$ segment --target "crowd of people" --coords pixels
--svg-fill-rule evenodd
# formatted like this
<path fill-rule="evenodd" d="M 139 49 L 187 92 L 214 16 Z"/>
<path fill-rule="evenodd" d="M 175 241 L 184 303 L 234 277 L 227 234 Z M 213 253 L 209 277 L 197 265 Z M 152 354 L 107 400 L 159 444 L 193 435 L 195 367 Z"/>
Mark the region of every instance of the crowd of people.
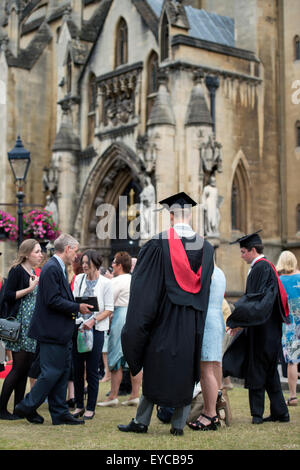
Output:
<path fill-rule="evenodd" d="M 97 408 L 118 406 L 120 390 L 125 371 L 129 370 L 131 392 L 122 405 L 137 406 L 136 416 L 130 423 L 117 425 L 120 432 L 147 433 L 155 404 L 170 411 L 171 435 L 182 435 L 185 424 L 194 431 L 216 431 L 221 425 L 221 410 L 230 413 L 226 390 L 232 388 L 230 377 L 244 378 L 249 394 L 250 411 L 253 425 L 269 421 L 289 422 L 289 406 L 297 406 L 298 365 L 300 361 L 300 341 L 299 296 L 300 276 L 296 256 L 287 250 L 282 253 L 275 268 L 264 255 L 262 240 L 257 232 L 238 239 L 242 259 L 250 265 L 245 294 L 233 305 L 229 306 L 225 299 L 226 281 L 224 272 L 216 265 L 213 246 L 193 231 L 191 224 L 191 209 L 185 208 L 197 204 L 183 192 L 160 202 L 170 211 L 170 229 L 148 241 L 140 250 L 137 262 L 126 252 L 115 252 L 110 270 L 103 267 L 101 253 L 91 248 L 80 254 L 78 241 L 68 234 L 61 234 L 54 242 L 55 254 L 47 261 L 37 240 L 27 239 L 20 245 L 18 255 L 1 287 L 1 315 L 14 317 L 21 325 L 18 341 L 5 341 L 6 354 L 12 354 L 12 368 L 3 381 L 0 399 L 0 420 L 26 419 L 31 423 L 42 424 L 44 419 L 36 410 L 47 400 L 52 424 L 82 424 L 94 418 Z M 278 360 L 280 352 L 287 365 L 289 399 L 284 399 L 278 372 Z M 99 382 L 111 380 L 111 388 L 105 400 L 98 402 Z M 201 393 L 202 401 L 201 413 L 191 418 L 191 408 L 197 393 Z M 263 418 L 265 391 L 270 398 L 270 416 Z M 12 413 L 8 408 L 12 394 L 14 398 Z M 27 379 L 30 378 L 30 391 L 26 394 Z"/>

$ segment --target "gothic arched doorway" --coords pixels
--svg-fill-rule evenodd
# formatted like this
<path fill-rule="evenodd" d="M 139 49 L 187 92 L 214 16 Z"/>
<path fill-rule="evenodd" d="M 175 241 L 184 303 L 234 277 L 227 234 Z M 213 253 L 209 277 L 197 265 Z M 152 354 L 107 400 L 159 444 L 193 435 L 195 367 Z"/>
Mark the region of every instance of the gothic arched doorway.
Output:
<path fill-rule="evenodd" d="M 119 237 L 119 228 L 120 222 L 124 227 L 124 218 L 127 214 L 126 229 L 130 221 L 130 214 L 127 206 L 139 203 L 139 195 L 144 185 L 144 169 L 136 155 L 129 147 L 119 141 L 111 145 L 96 161 L 87 178 L 80 198 L 74 228 L 74 234 L 80 241 L 81 249 L 91 248 L 99 250 L 104 259 L 104 266 L 109 266 L 114 254 L 118 251 L 128 251 L 132 256 L 136 256 L 139 250 L 139 240 L 128 237 L 126 232 L 125 236 Z M 115 217 L 112 230 L 106 230 L 106 237 L 99 236 L 99 225 L 106 216 L 104 208 L 106 204 L 113 214 L 108 223 Z M 125 197 L 127 203 L 124 209 L 124 202 L 121 208 L 119 202 L 121 196 Z"/>
<path fill-rule="evenodd" d="M 128 204 L 119 203 L 116 209 L 116 237 L 110 239 L 110 245 L 111 249 L 110 258 L 110 262 L 112 261 L 116 252 L 121 251 L 126 251 L 133 257 L 137 257 L 140 248 L 139 243 L 139 239 L 137 239 L 131 231 L 130 224 L 138 214 L 130 210 L 130 208 L 139 203 L 139 195 L 142 189 L 138 181 L 131 180 L 121 195 Z M 120 226 L 122 227 L 127 226 L 127 231 L 126 238 L 124 238 L 124 234 L 120 234 Z"/>

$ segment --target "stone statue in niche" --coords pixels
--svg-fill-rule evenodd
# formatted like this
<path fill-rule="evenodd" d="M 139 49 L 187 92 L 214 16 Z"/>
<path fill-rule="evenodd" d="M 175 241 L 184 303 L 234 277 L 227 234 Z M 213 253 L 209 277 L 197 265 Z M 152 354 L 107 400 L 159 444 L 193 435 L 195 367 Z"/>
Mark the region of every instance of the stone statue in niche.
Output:
<path fill-rule="evenodd" d="M 213 133 L 204 138 L 200 135 L 202 141 L 199 147 L 200 155 L 200 178 L 203 189 L 202 195 L 203 211 L 203 217 L 204 235 L 213 238 L 219 238 L 219 233 L 220 213 L 219 209 L 223 201 L 223 197 L 219 196 L 216 184 L 216 172 L 221 173 L 222 171 L 222 145 L 216 141 L 214 133 Z"/>
<path fill-rule="evenodd" d="M 50 194 L 46 196 L 46 204 L 44 208 L 46 210 L 52 213 L 52 217 L 55 224 L 58 224 L 58 219 L 59 221 L 58 214 L 58 207 L 53 195 L 54 194 Z"/>
<path fill-rule="evenodd" d="M 155 172 L 156 163 L 157 155 L 157 146 L 154 139 L 149 139 L 147 134 L 143 135 L 138 135 L 136 142 L 136 148 L 137 154 L 142 164 L 142 168 L 146 173 L 148 175 L 153 175 Z"/>
<path fill-rule="evenodd" d="M 42 178 L 43 190 L 45 192 L 50 192 L 46 197 L 46 204 L 44 208 L 50 212 L 52 212 L 52 217 L 54 222 L 58 225 L 59 220 L 59 216 L 57 200 L 57 191 L 58 185 L 59 171 L 57 165 L 53 161 L 48 169 L 46 166 L 43 170 L 43 180 Z"/>
<path fill-rule="evenodd" d="M 223 201 L 223 197 L 219 196 L 218 191 L 216 184 L 216 178 L 212 175 L 209 180 L 208 184 L 203 189 L 202 201 L 204 213 L 204 235 L 212 237 L 218 237 L 219 235 L 220 212 L 219 209 Z"/>
<path fill-rule="evenodd" d="M 43 190 L 44 192 L 49 191 L 53 194 L 57 189 L 58 185 L 59 171 L 56 165 L 52 162 L 49 168 L 44 166 L 43 171 L 43 181 L 42 179 L 43 186 Z"/>
<path fill-rule="evenodd" d="M 149 176 L 145 176 L 145 186 L 140 195 L 140 238 L 144 240 L 148 239 L 154 235 L 155 231 L 155 214 L 154 210 L 155 200 L 155 189 L 153 185 Z"/>

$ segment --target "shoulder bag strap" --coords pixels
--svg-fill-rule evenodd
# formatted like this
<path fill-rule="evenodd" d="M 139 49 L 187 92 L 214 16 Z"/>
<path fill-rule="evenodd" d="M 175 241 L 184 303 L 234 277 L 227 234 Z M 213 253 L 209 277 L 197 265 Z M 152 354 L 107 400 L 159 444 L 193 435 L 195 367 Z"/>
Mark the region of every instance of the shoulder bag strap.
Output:
<path fill-rule="evenodd" d="M 79 290 L 79 297 L 80 297 L 82 285 L 84 280 L 86 277 L 86 275 L 84 275 L 81 280 Z"/>

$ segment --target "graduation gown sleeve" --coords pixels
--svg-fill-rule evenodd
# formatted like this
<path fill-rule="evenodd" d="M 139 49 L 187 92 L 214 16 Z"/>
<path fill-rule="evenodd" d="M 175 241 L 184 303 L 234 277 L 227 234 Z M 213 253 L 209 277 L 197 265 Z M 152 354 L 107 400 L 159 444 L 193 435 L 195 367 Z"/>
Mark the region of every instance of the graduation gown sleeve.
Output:
<path fill-rule="evenodd" d="M 271 376 L 275 373 L 278 361 L 278 353 L 281 345 L 282 317 L 279 307 L 279 288 L 276 275 L 270 264 L 263 259 L 254 265 L 247 279 L 246 294 L 239 299 L 232 314 L 227 320 L 227 324 L 230 328 L 243 327 L 242 332 L 234 337 L 233 341 L 223 356 L 223 374 L 235 377 L 245 378 L 245 388 L 258 389 L 264 387 Z"/>
<path fill-rule="evenodd" d="M 164 269 L 162 249 L 155 240 L 150 240 L 141 250 L 132 277 L 129 303 L 126 320 L 121 337 L 123 352 L 133 377 L 142 369 L 145 350 L 150 337 L 152 328 L 159 310 L 161 298 L 163 294 L 164 276 Z"/>
<path fill-rule="evenodd" d="M 254 326 L 260 325 L 266 322 L 272 314 L 274 303 L 278 294 L 277 282 L 271 267 L 265 262 L 258 262 L 252 269 L 248 277 L 247 282 L 246 292 L 235 304 L 235 308 L 233 312 L 227 320 L 227 324 L 230 328 Z"/>

